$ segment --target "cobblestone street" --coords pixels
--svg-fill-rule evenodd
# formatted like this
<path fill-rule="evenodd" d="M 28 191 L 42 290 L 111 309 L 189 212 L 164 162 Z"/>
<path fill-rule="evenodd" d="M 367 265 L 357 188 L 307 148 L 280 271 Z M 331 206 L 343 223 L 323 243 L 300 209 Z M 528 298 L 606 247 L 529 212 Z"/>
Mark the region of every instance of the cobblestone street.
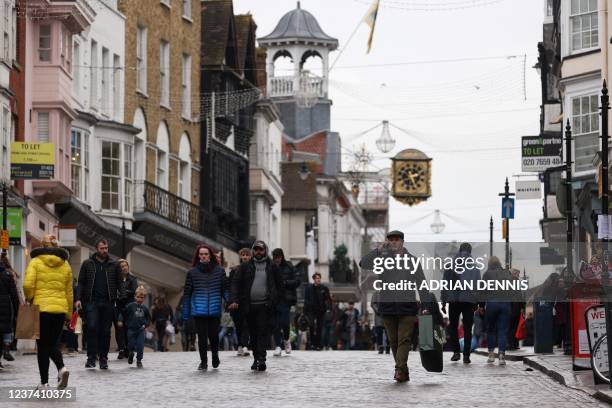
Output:
<path fill-rule="evenodd" d="M 427 374 L 420 365 L 418 353 L 410 353 L 411 381 L 405 384 L 396 384 L 392 381 L 393 365 L 390 356 L 361 351 L 349 352 L 312 352 L 298 351 L 289 356 L 268 358 L 268 372 L 255 374 L 249 370 L 252 358 L 238 357 L 231 353 L 221 353 L 220 369 L 197 373 L 198 353 L 145 353 L 143 371 L 128 365 L 126 361 L 111 360 L 109 371 L 84 369 L 85 355 L 66 357 L 65 362 L 71 372 L 70 385 L 76 387 L 78 402 L 49 404 L 44 406 L 106 407 L 171 406 L 189 407 L 196 406 L 233 407 L 392 407 L 405 406 L 436 407 L 524 407 L 536 404 L 541 407 L 597 407 L 606 405 L 593 399 L 581 391 L 566 388 L 537 371 L 526 371 L 527 367 L 518 362 L 511 362 L 505 367 L 487 365 L 485 357 L 473 355 L 471 366 L 448 362 L 450 355 L 445 354 L 445 371 L 441 374 Z M 0 374 L 0 387 L 31 387 L 39 382 L 35 356 L 21 356 Z M 3 406 L 42 406 L 39 402 L 16 404 L 3 402 Z M 55 368 L 51 368 L 50 378 L 55 378 Z"/>

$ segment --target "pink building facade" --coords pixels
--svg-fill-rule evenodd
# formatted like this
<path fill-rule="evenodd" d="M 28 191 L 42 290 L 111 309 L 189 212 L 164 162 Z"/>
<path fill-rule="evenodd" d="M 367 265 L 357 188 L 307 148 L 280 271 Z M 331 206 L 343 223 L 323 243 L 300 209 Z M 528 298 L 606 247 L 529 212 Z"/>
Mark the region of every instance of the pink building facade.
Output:
<path fill-rule="evenodd" d="M 24 194 L 32 198 L 28 203 L 30 213 L 27 218 L 26 228 L 27 244 L 29 248 L 36 247 L 43 236 L 49 233 L 57 233 L 58 222 L 52 203 L 60 199 L 71 195 L 70 183 L 71 157 L 70 143 L 71 125 L 77 114 L 72 107 L 73 74 L 72 55 L 72 36 L 88 28 L 95 18 L 95 12 L 84 0 L 61 1 L 33 0 L 27 2 L 27 14 L 38 18 L 26 18 L 25 77 L 25 142 L 52 142 L 55 147 L 55 174 L 52 180 L 27 181 L 24 186 Z"/>

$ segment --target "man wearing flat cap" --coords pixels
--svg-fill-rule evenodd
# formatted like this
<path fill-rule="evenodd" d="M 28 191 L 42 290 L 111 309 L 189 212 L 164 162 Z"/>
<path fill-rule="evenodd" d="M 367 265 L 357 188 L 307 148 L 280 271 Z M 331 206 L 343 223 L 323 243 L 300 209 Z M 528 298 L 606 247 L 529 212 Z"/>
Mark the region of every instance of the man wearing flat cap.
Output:
<path fill-rule="evenodd" d="M 419 308 L 415 290 L 384 290 L 375 290 L 372 300 L 372 306 L 376 313 L 382 316 L 385 328 L 387 332 L 395 361 L 395 368 L 394 381 L 403 382 L 409 381 L 408 356 L 412 343 L 412 337 L 417 319 Z M 363 269 L 373 270 L 373 266 L 376 258 L 391 258 L 395 259 L 397 255 L 415 258 L 404 247 L 404 234 L 400 231 L 394 230 L 387 233 L 385 242 L 362 258 L 360 265 Z M 377 278 L 385 284 L 395 284 L 405 281 L 411 282 L 415 288 L 420 288 L 425 277 L 420 263 L 416 270 L 401 268 L 397 265 L 383 271 Z M 427 290 L 419 290 L 419 296 L 425 309 L 429 307 L 431 296 Z"/>

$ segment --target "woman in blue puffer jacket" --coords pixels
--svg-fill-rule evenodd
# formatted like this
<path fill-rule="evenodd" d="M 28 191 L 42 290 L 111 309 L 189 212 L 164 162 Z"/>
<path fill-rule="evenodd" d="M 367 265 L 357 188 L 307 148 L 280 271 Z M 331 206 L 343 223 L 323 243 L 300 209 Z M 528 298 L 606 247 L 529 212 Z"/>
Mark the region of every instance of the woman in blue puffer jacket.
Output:
<path fill-rule="evenodd" d="M 211 346 L 213 368 L 217 368 L 220 363 L 218 352 L 219 348 L 219 340 L 218 335 L 223 307 L 222 300 L 229 301 L 229 284 L 224 270 L 217 262 L 212 248 L 206 245 L 201 245 L 196 248 L 192 264 L 193 268 L 187 273 L 184 289 L 183 308 L 183 319 L 188 320 L 191 316 L 195 320 L 200 358 L 201 360 L 198 370 L 207 370 L 207 338 Z"/>

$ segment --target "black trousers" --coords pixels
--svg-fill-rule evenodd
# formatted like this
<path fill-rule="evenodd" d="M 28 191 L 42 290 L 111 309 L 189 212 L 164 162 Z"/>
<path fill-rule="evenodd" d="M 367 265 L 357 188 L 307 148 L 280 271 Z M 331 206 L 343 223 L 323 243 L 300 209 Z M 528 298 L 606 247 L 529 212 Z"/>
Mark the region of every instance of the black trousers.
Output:
<path fill-rule="evenodd" d="M 520 308 L 517 308 L 513 305 L 511 312 L 509 326 L 507 334 L 507 349 L 517 349 L 519 346 L 519 342 L 515 336 L 518 326 L 520 319 L 521 314 L 520 313 Z"/>
<path fill-rule="evenodd" d="M 162 321 L 157 321 L 156 324 L 156 329 L 158 345 L 158 351 L 162 352 L 166 351 L 164 347 L 164 342 L 165 336 L 167 336 L 166 332 L 166 328 L 167 322 L 166 320 Z"/>
<path fill-rule="evenodd" d="M 249 336 L 248 325 L 245 318 L 242 313 L 238 310 L 232 310 L 230 314 L 234 323 L 239 347 L 244 347 L 248 346 L 249 342 Z"/>
<path fill-rule="evenodd" d="M 115 313 L 113 323 L 115 330 L 115 338 L 119 351 L 123 351 L 126 352 L 127 350 L 128 337 L 127 330 L 125 323 L 120 327 L 118 325 L 118 319 L 120 314 L 125 317 L 125 307 L 121 305 L 117 305 L 115 309 Z"/>
<path fill-rule="evenodd" d="M 471 347 L 472 331 L 474 319 L 474 312 L 476 309 L 476 304 L 464 302 L 450 302 L 449 309 L 449 317 L 451 341 L 451 345 L 453 352 L 458 353 L 460 352 L 460 347 L 458 333 L 459 316 L 462 315 L 462 318 L 464 330 L 464 349 L 463 353 L 465 356 L 469 356 L 471 352 Z"/>
<path fill-rule="evenodd" d="M 247 320 L 249 329 L 251 349 L 255 360 L 263 362 L 266 360 L 266 351 L 270 338 L 270 322 L 273 316 L 273 311 L 264 304 L 251 304 L 248 311 Z"/>
<path fill-rule="evenodd" d="M 325 312 L 319 312 L 315 313 L 311 313 L 309 316 L 310 324 L 310 337 L 311 341 L 310 348 L 321 348 L 322 346 L 321 344 L 322 332 L 324 324 L 324 320 Z"/>
<path fill-rule="evenodd" d="M 47 384 L 50 359 L 53 361 L 59 371 L 64 365 L 61 352 L 58 347 L 64 324 L 65 318 L 65 314 L 60 314 L 40 312 L 40 339 L 36 340 L 37 346 L 37 357 L 41 381 L 41 384 Z"/>
<path fill-rule="evenodd" d="M 207 362 L 207 348 L 208 342 L 210 342 L 211 350 L 214 355 L 219 352 L 219 338 L 218 336 L 220 324 L 220 317 L 195 317 L 194 316 L 198 339 L 198 346 L 201 362 Z"/>

